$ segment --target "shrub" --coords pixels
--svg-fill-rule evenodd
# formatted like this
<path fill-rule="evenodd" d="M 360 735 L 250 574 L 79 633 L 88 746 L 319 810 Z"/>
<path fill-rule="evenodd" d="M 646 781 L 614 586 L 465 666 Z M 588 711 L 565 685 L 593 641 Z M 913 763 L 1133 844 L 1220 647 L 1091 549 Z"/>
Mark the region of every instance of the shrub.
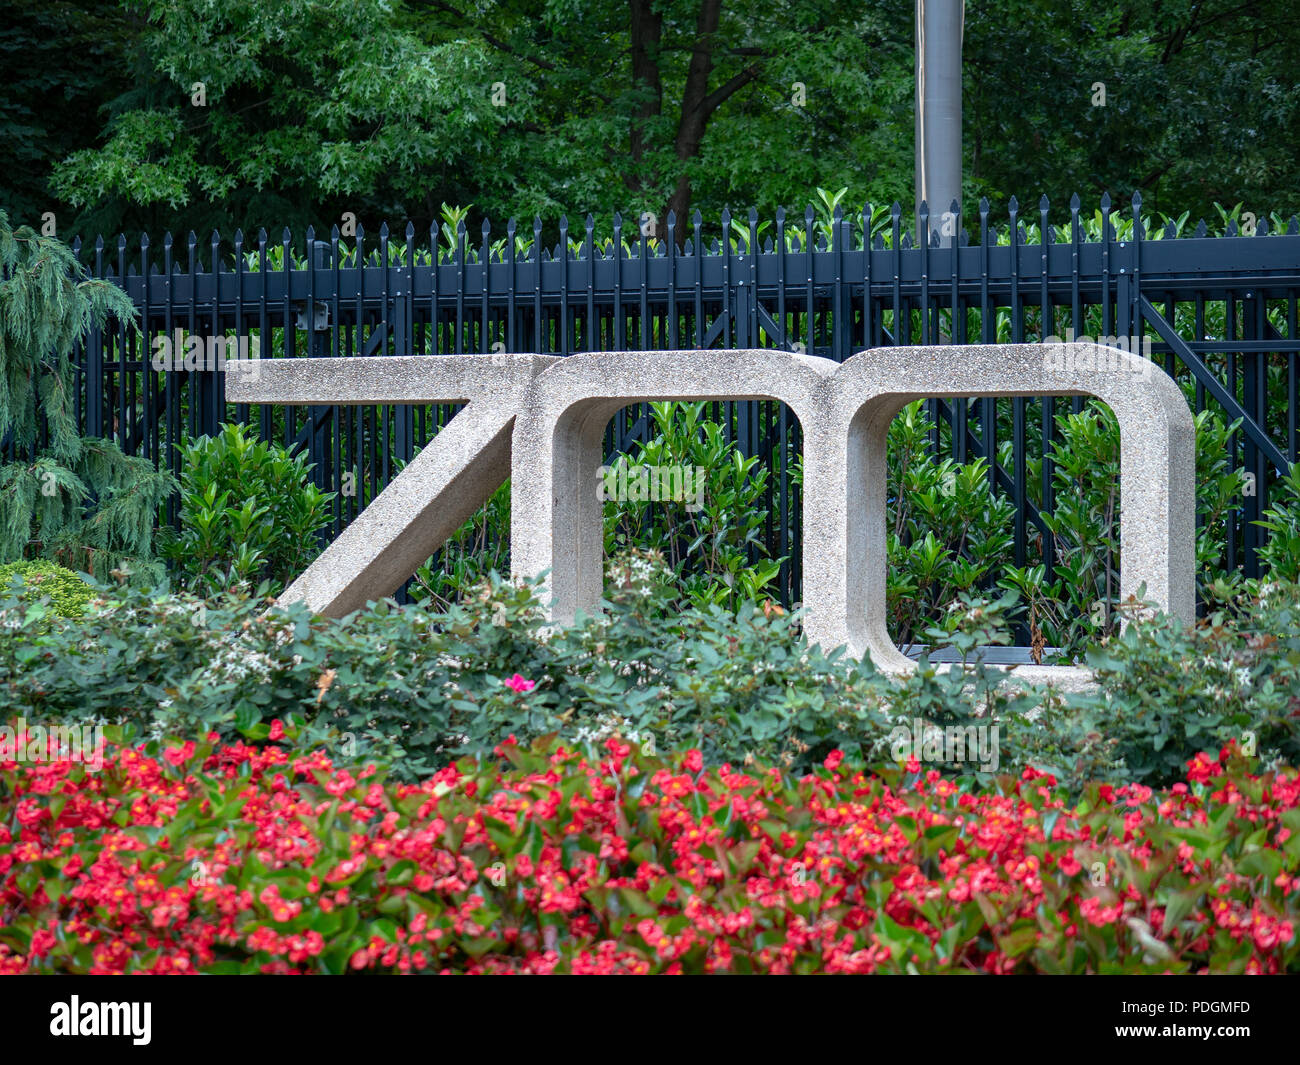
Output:
<path fill-rule="evenodd" d="M 1054 578 L 1048 582 L 1044 563 L 1032 560 L 1022 567 L 1009 566 L 999 584 L 1017 591 L 1027 603 L 1029 638 L 1034 645 L 1061 647 L 1064 661 L 1080 660 L 1088 647 L 1119 629 L 1120 506 L 1120 447 L 1118 423 L 1110 409 L 1093 400 L 1081 412 L 1057 415 L 1058 440 L 1053 442 L 1054 509 L 1042 518 L 1055 540 Z M 1226 515 L 1241 499 L 1244 482 L 1242 472 L 1228 469 L 1229 444 L 1234 426 L 1226 426 L 1217 414 L 1206 409 L 1195 417 L 1197 514 L 1196 556 L 1199 577 L 1204 585 L 1228 576 L 1221 557 L 1226 537 Z M 1028 462 L 1029 495 L 1036 505 L 1041 505 L 1041 459 Z M 1041 559 L 1042 537 L 1034 536 L 1030 547 Z"/>
<path fill-rule="evenodd" d="M 1300 464 L 1292 466 L 1286 475 L 1280 479 L 1274 490 L 1273 501 L 1260 525 L 1269 531 L 1270 537 L 1258 553 L 1262 569 L 1274 581 L 1300 582 Z"/>
<path fill-rule="evenodd" d="M 135 310 L 129 297 L 110 280 L 92 279 L 64 243 L 23 226 L 11 228 L 7 215 L 0 210 L 0 439 L 6 442 L 8 461 L 0 461 L 0 561 L 19 561 L 34 554 L 75 567 L 105 580 L 116 569 L 145 581 L 159 578 L 163 567 L 154 557 L 154 534 L 160 508 L 175 487 L 175 480 L 145 457 L 125 455 L 115 441 L 78 435 L 78 405 L 82 390 L 73 353 L 92 327 L 104 327 L 112 315 L 134 329 Z"/>
<path fill-rule="evenodd" d="M 800 778 L 771 766 L 706 768 L 698 749 L 662 759 L 612 736 L 592 758 L 548 743 L 530 751 L 507 743 L 488 761 L 463 760 L 418 784 L 393 784 L 376 765 L 337 767 L 322 753 L 189 741 L 109 749 L 99 774 L 83 763 L 0 761 L 0 973 L 931 973 L 1275 973 L 1300 971 L 1300 783 L 1294 771 L 1256 776 L 1247 760 L 1230 751 L 1196 757 L 1175 789 L 1094 786 L 1073 806 L 1052 777 L 1031 771 L 973 790 L 913 769 L 871 776 L 837 751 Z"/>
<path fill-rule="evenodd" d="M 268 579 L 277 590 L 290 581 L 312 561 L 321 548 L 314 535 L 331 521 L 328 506 L 334 495 L 323 492 L 308 479 L 312 466 L 303 452 L 292 456 L 285 447 L 255 440 L 242 424 L 226 424 L 215 438 L 204 437 L 180 447 L 183 456 L 179 533 L 168 529 L 162 549 L 164 555 L 178 565 L 183 583 L 196 591 L 211 592 L 239 583 L 255 584 Z"/>
<path fill-rule="evenodd" d="M 704 419 L 705 403 L 666 403 L 647 404 L 653 433 L 647 442 L 635 441 L 627 454 L 616 457 L 610 468 L 679 467 L 701 471 L 704 482 L 698 499 L 661 502 L 607 501 L 604 508 L 606 554 L 612 556 L 636 550 L 661 552 L 672 571 L 684 601 L 699 607 L 718 605 L 733 611 L 744 601 L 761 600 L 775 583 L 784 558 L 771 558 L 763 536 L 770 515 L 764 504 L 770 471 L 757 456 L 745 456 L 727 436 L 721 423 Z"/>
<path fill-rule="evenodd" d="M 207 599 L 125 587 L 102 589 L 78 625 L 48 628 L 41 608 L 19 601 L 4 608 L 8 639 L 0 640 L 0 704 L 33 720 L 122 722 L 133 739 L 172 733 L 264 736 L 272 720 L 294 716 L 316 737 L 337 729 L 355 751 L 390 762 L 394 776 L 413 781 L 463 755 L 484 756 L 510 734 L 526 743 L 549 734 L 584 748 L 617 734 L 659 751 L 696 746 L 714 763 L 762 759 L 798 772 L 817 765 L 832 748 L 884 765 L 895 759 L 894 730 L 999 728 L 998 765 L 972 765 L 969 757 L 929 756 L 932 766 L 985 781 L 1000 769 L 1045 768 L 1077 793 L 1093 780 L 1167 785 L 1201 747 L 1240 741 L 1271 766 L 1300 762 L 1299 587 L 1277 584 L 1188 630 L 1166 618 L 1138 620 L 1093 655 L 1100 691 L 1070 696 L 1013 686 L 977 662 L 969 674 L 941 671 L 925 658 L 904 682 L 877 674 L 871 664 L 806 645 L 794 617 L 771 604 L 681 609 L 672 573 L 654 556 L 632 554 L 611 564 L 605 612 L 561 627 L 545 625 L 535 587 L 491 577 L 471 599 L 442 611 L 382 602 L 342 620 L 314 618 L 300 603 L 283 608 L 244 592 Z M 1014 596 L 992 601 L 966 595 L 921 637 L 972 662 L 977 648 L 1006 641 Z"/>
<path fill-rule="evenodd" d="M 901 648 L 918 641 L 928 620 L 938 617 L 961 593 L 972 593 L 985 586 L 1012 560 L 1014 507 L 1010 501 L 994 493 L 989 484 L 987 461 L 982 458 L 960 465 L 947 458 L 936 463 L 928 450 L 932 425 L 920 400 L 904 408 L 889 426 L 889 497 L 893 509 L 887 530 L 888 569 L 886 592 L 890 635 Z"/>
<path fill-rule="evenodd" d="M 59 618 L 80 618 L 93 594 L 93 588 L 77 573 L 44 560 L 29 560 L 0 565 L 0 601 L 7 599 L 13 581 L 19 581 L 19 597 L 27 600 L 48 597 L 50 601 L 50 612 Z"/>
<path fill-rule="evenodd" d="M 1177 781 L 1187 760 L 1206 747 L 1219 748 L 1236 741 L 1270 766 L 1300 764 L 1300 585 L 1271 583 L 1256 594 L 1237 598 L 1190 628 L 1167 616 L 1145 617 L 1135 604 L 1122 605 L 1121 612 L 1132 620 L 1122 635 L 1112 636 L 1088 653 L 1087 662 L 1099 682 L 1098 691 L 1051 701 L 1036 719 L 1012 723 L 1010 748 L 1017 763 L 1049 768 L 1079 788 L 1088 779 L 1132 780 L 1150 786 L 1165 786 Z"/>
<path fill-rule="evenodd" d="M 609 613 L 551 633 L 544 624 L 535 588 L 491 577 L 475 598 L 441 612 L 384 602 L 341 621 L 314 618 L 300 603 L 283 609 L 243 593 L 209 599 L 124 588 L 104 590 L 77 631 L 40 632 L 36 615 L 15 606 L 10 623 L 14 638 L 0 643 L 0 702 L 36 717 L 127 722 L 138 736 L 165 731 L 218 732 L 224 736 L 290 714 L 350 733 L 360 747 L 400 761 L 397 771 L 412 779 L 464 753 L 487 753 L 509 733 L 531 738 L 554 731 L 575 738 L 637 732 L 665 748 L 687 740 L 723 758 L 765 753 L 801 766 L 835 746 L 858 750 L 889 731 L 876 692 L 886 684 L 854 663 L 807 648 L 785 612 L 748 605 L 735 615 L 718 608 L 676 610 L 665 572 L 644 561 L 615 570 Z M 526 692 L 505 685 L 516 673 L 531 683 Z"/>
<path fill-rule="evenodd" d="M 773 589 L 784 559 L 771 557 L 763 535 L 770 522 L 765 503 L 769 473 L 757 457 L 743 455 L 720 423 L 704 419 L 705 403 L 648 403 L 650 439 L 632 442 L 627 453 L 612 458 L 611 470 L 677 466 L 703 472 L 702 504 L 695 510 L 696 499 L 646 502 L 610 499 L 604 505 L 604 548 L 610 558 L 631 551 L 658 551 L 676 576 L 676 593 L 683 603 L 703 607 L 715 604 L 733 610 L 742 602 L 776 594 Z M 492 570 L 508 571 L 510 498 L 508 484 L 499 489 L 416 574 L 414 596 L 444 608 L 473 592 Z"/>
<path fill-rule="evenodd" d="M 104 589 L 78 630 L 41 632 L 36 616 L 16 605 L 9 621 L 14 638 L 0 644 L 0 699 L 29 717 L 125 722 L 137 737 L 177 731 L 229 736 L 289 715 L 349 734 L 359 749 L 394 761 L 394 772 L 412 780 L 463 754 L 486 754 L 510 733 L 527 740 L 554 733 L 581 745 L 618 733 L 665 750 L 689 743 L 718 761 L 763 757 L 793 768 L 809 768 L 833 748 L 886 758 L 891 728 L 918 716 L 944 723 L 1010 710 L 1032 698 L 992 692 L 986 679 L 964 694 L 962 680 L 925 667 L 906 685 L 876 675 L 871 666 L 806 645 L 795 618 L 771 604 L 744 604 L 739 611 L 679 607 L 671 573 L 656 556 L 631 555 L 611 565 L 608 610 L 562 629 L 545 626 L 535 587 L 491 578 L 471 600 L 440 612 L 383 602 L 343 620 L 314 619 L 300 603 L 283 609 L 243 593 L 208 599 L 128 588 Z M 965 615 L 953 615 L 955 630 L 929 634 L 939 643 L 968 644 L 997 637 L 958 632 Z"/>

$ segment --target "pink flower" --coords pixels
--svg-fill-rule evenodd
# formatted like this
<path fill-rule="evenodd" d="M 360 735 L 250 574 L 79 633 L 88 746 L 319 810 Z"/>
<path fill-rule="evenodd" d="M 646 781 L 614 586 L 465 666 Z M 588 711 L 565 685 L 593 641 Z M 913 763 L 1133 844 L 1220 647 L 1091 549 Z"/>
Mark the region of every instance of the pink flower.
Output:
<path fill-rule="evenodd" d="M 684 763 L 687 770 L 693 773 L 698 773 L 702 771 L 703 767 L 703 760 L 701 751 L 698 749 L 690 749 L 687 754 Z"/>
<path fill-rule="evenodd" d="M 47 929 L 38 929 L 32 936 L 30 943 L 30 954 L 35 957 L 45 957 L 57 944 L 57 937 Z"/>
<path fill-rule="evenodd" d="M 531 691 L 535 686 L 535 682 L 525 679 L 518 672 L 504 682 L 505 686 L 510 688 L 515 691 L 521 693 Z"/>
<path fill-rule="evenodd" d="M 844 755 L 843 751 L 836 749 L 829 753 L 824 762 L 825 768 L 832 771 L 838 768 L 843 761 Z"/>
<path fill-rule="evenodd" d="M 281 720 L 274 719 L 271 724 L 268 738 L 273 741 L 281 739 L 284 735 L 284 727 Z"/>

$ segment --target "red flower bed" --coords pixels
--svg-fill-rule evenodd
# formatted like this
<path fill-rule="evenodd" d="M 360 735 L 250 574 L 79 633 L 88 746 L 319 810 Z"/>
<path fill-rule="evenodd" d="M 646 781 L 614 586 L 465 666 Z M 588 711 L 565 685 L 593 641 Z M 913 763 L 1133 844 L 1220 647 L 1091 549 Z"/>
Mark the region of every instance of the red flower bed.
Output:
<path fill-rule="evenodd" d="M 130 748 L 112 748 L 98 774 L 77 763 L 0 763 L 0 972 L 600 972 L 876 972 L 970 970 L 990 972 L 1278 972 L 1298 969 L 1300 784 L 1295 772 L 1260 777 L 1230 751 L 1190 763 L 1187 782 L 1160 794 L 1143 787 L 1096 787 L 1074 807 L 1048 776 L 1031 773 L 975 794 L 931 773 L 865 775 L 834 754 L 816 774 L 793 780 L 775 769 L 703 771 L 697 751 L 660 760 L 613 739 L 598 762 L 562 749 L 539 753 L 506 746 L 499 764 L 450 766 L 419 786 L 387 784 L 377 769 L 334 768 L 324 754 L 295 756 L 277 747 L 177 745 L 154 759 Z"/>

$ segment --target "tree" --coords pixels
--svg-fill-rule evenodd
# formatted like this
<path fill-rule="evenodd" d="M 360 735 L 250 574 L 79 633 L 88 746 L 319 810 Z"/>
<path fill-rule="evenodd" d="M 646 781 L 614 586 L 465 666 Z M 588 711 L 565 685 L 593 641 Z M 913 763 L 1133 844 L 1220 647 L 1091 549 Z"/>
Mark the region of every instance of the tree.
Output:
<path fill-rule="evenodd" d="M 496 80 L 484 47 L 465 41 L 429 46 L 410 31 L 383 0 L 180 0 L 137 4 L 149 16 L 139 39 L 149 65 L 131 107 L 114 113 L 103 144 L 72 153 L 54 170 L 54 190 L 80 208 L 115 199 L 142 209 L 164 207 L 173 219 L 182 210 L 200 231 L 237 222 L 248 228 L 338 219 L 342 211 L 396 210 L 430 192 L 436 205 L 440 174 L 483 173 L 499 154 L 498 133 L 507 115 L 492 103 L 488 87 Z M 518 76 L 502 73 L 508 98 L 520 100 L 512 115 L 527 119 L 527 94 Z"/>
<path fill-rule="evenodd" d="M 847 185 L 858 195 L 886 196 L 887 174 L 909 155 L 897 119 L 910 87 L 910 14 L 883 8 L 880 16 L 828 0 L 774 0 L 760 10 L 721 0 L 548 0 L 508 0 L 462 7 L 446 0 L 410 0 L 409 9 L 430 40 L 445 40 L 447 33 L 468 36 L 527 70 L 535 124 L 516 128 L 525 147 L 504 154 L 528 160 L 517 184 L 519 194 L 508 200 L 480 187 L 473 201 L 515 212 L 634 209 L 652 212 L 660 224 L 671 210 L 679 218 L 678 235 L 685 236 L 690 207 L 804 205 L 815 185 Z"/>
<path fill-rule="evenodd" d="M 119 202 L 125 219 L 165 211 L 172 229 L 331 223 L 349 209 L 363 219 L 404 214 L 418 222 L 432 221 L 442 201 L 473 203 L 493 217 L 621 209 L 685 215 L 691 206 L 803 204 L 816 184 L 848 185 L 856 195 L 884 195 L 889 169 L 908 157 L 907 144 L 890 133 L 910 83 L 908 37 L 830 0 L 777 0 L 758 17 L 719 0 L 491 0 L 471 6 L 437 0 L 411 0 L 397 8 L 381 0 L 175 0 L 138 4 L 147 14 L 138 52 L 148 60 L 129 107 L 116 107 L 102 144 L 74 152 L 55 166 L 54 189 L 81 210 Z"/>
<path fill-rule="evenodd" d="M 1097 197 L 1104 189 L 1121 202 L 1140 189 L 1146 209 L 1214 218 L 1213 202 L 1241 203 L 1261 217 L 1273 209 L 1285 215 L 1300 209 L 1300 175 L 1295 166 L 1295 144 L 1300 134 L 1300 88 L 1294 75 L 1295 55 L 1300 49 L 1300 23 L 1289 0 L 1165 0 L 1153 5 L 1130 5 L 1098 0 L 999 0 L 968 4 L 966 34 L 966 135 L 971 191 L 998 200 L 1044 192 L 1059 206 L 1075 191 Z"/>
<path fill-rule="evenodd" d="M 318 0 L 122 0 L 118 9 L 96 6 L 120 63 L 35 76 L 25 58 L 7 64 L 28 97 L 84 100 L 96 86 L 104 124 L 92 140 L 84 116 L 65 130 L 51 107 L 46 128 L 0 87 L 0 117 L 53 198 L 83 212 L 65 232 L 141 227 L 152 231 L 329 226 L 349 210 L 372 229 L 381 218 L 433 223 L 441 202 L 475 205 L 470 228 L 489 218 L 626 213 L 675 211 L 684 237 L 691 209 L 803 207 L 815 187 L 848 187 L 847 203 L 906 201 L 913 184 L 913 12 L 911 4 L 786 0 Z M 1300 133 L 1300 91 L 1290 70 L 1300 37 L 1288 0 L 1167 0 L 1142 8 L 1112 0 L 981 0 L 968 6 L 964 52 L 965 200 L 1049 197 L 1062 208 L 1071 191 L 1094 203 L 1104 189 L 1120 201 L 1139 188 L 1149 208 L 1213 216 L 1213 203 L 1246 201 L 1255 213 L 1300 211 L 1300 181 L 1292 147 Z M 23 0 L 17 49 L 39 36 L 36 0 Z M 18 175 L 23 205 L 39 205 L 35 178 Z M 90 0 L 50 0 L 53 13 Z"/>
<path fill-rule="evenodd" d="M 125 456 L 113 441 L 79 436 L 75 407 L 78 382 L 71 354 L 92 326 L 103 326 L 109 315 L 133 321 L 134 309 L 128 297 L 109 281 L 89 280 L 66 246 L 54 238 L 43 238 L 29 227 L 11 228 L 7 215 L 0 210 L 0 442 L 15 458 L 0 467 L 0 564 L 38 555 L 103 578 L 124 565 L 144 580 L 161 577 L 162 567 L 151 555 L 159 508 L 176 486 L 174 479 L 145 459 Z"/>
<path fill-rule="evenodd" d="M 59 230 L 75 231 L 73 210 L 49 188 L 50 166 L 70 153 L 97 141 L 112 102 L 131 90 L 131 43 L 136 30 L 125 12 L 100 0 L 6 0 L 0 30 L 0 134 L 8 164 L 0 181 L 0 206 L 13 218 L 35 223 L 50 211 Z"/>

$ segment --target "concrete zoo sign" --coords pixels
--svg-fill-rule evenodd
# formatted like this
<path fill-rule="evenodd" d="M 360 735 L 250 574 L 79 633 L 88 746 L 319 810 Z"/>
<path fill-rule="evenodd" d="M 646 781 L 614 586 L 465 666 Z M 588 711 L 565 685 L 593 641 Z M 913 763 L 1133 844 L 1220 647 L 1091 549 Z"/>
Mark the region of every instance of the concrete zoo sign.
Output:
<path fill-rule="evenodd" d="M 892 347 L 866 350 L 842 362 L 766 349 L 645 351 L 571 355 L 464 355 L 262 360 L 259 376 L 229 375 L 226 398 L 235 403 L 326 404 L 467 403 L 463 408 L 288 589 L 281 601 L 301 600 L 318 612 L 337 617 L 393 592 L 509 477 L 512 496 L 511 555 L 516 576 L 547 575 L 551 617 L 559 623 L 598 606 L 603 590 L 602 502 L 595 487 L 607 421 L 629 403 L 651 400 L 780 400 L 800 419 L 804 434 L 803 529 L 805 630 L 809 639 L 828 648 L 842 645 L 895 675 L 915 668 L 889 638 L 886 626 L 886 440 L 889 423 L 906 404 L 921 397 L 1085 395 L 1102 399 L 1117 416 L 1121 437 L 1121 598 L 1139 591 L 1173 616 L 1194 619 L 1194 425 L 1177 383 L 1142 356 L 1088 343 L 991 346 Z M 1087 671 L 1071 667 L 1018 667 L 1019 678 L 1073 687 L 1088 683 Z"/>

